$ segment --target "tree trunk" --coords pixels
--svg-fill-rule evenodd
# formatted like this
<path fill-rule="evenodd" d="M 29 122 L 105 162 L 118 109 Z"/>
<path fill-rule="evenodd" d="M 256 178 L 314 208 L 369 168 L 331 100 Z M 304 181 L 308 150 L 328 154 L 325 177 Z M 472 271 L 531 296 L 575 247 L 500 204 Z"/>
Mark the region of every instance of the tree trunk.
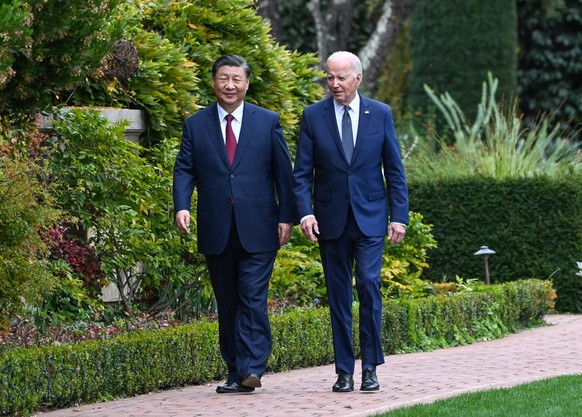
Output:
<path fill-rule="evenodd" d="M 374 93 L 377 88 L 377 80 L 386 64 L 386 58 L 397 37 L 404 23 L 411 14 L 416 4 L 417 0 L 386 0 L 383 6 L 381 15 L 374 31 L 366 43 L 361 49 L 358 54 L 362 63 L 364 76 L 363 75 L 362 88 L 367 94 Z"/>
<path fill-rule="evenodd" d="M 324 68 L 327 57 L 332 53 L 338 51 L 346 50 L 347 46 L 347 41 L 350 35 L 352 25 L 353 13 L 353 0 L 332 0 L 325 11 L 321 10 L 320 0 L 311 0 L 306 4 L 314 19 L 317 33 L 318 54 L 320 58 L 320 67 Z"/>
<path fill-rule="evenodd" d="M 271 30 L 271 34 L 275 40 L 280 41 L 281 29 L 281 20 L 278 0 L 256 0 L 259 15 L 265 19 L 270 20 Z"/>
<path fill-rule="evenodd" d="M 405 22 L 410 16 L 418 0 L 385 0 L 381 5 L 381 13 L 373 33 L 360 50 L 356 52 L 360 58 L 363 68 L 363 79 L 361 89 L 367 94 L 373 94 L 377 89 L 377 81 L 387 62 L 387 56 Z M 329 0 L 327 7 L 322 11 L 321 0 L 308 0 L 306 6 L 314 19 L 317 36 L 318 55 L 320 59 L 320 68 L 324 69 L 327 57 L 334 52 L 347 50 L 347 46 L 353 24 L 355 0 Z M 277 40 L 281 32 L 281 19 L 278 5 L 280 0 L 256 0 L 260 15 L 271 21 L 273 35 Z"/>

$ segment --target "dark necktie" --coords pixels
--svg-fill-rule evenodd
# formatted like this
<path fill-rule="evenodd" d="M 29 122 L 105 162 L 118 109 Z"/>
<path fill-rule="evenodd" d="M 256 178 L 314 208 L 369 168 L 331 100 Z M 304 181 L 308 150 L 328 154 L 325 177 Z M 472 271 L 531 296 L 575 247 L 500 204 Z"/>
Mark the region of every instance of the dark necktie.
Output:
<path fill-rule="evenodd" d="M 350 106 L 344 106 L 344 114 L 342 118 L 342 142 L 344 151 L 348 162 L 351 162 L 354 146 L 351 118 L 349 114 Z"/>
<path fill-rule="evenodd" d="M 235 136 L 232 127 L 232 123 L 233 118 L 234 118 L 232 114 L 227 114 L 225 117 L 227 121 L 226 128 L 226 149 L 229 160 L 232 166 L 235 156 L 237 144 Z"/>

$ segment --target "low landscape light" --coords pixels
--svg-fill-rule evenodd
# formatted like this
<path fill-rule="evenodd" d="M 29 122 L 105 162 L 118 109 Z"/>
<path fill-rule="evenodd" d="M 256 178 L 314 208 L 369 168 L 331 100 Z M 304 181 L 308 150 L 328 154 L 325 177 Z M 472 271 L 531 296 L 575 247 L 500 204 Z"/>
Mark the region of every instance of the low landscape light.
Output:
<path fill-rule="evenodd" d="M 478 256 L 482 256 L 484 260 L 485 274 L 485 282 L 486 284 L 490 284 L 490 278 L 489 273 L 488 260 L 489 256 L 496 253 L 496 252 L 488 248 L 489 247 L 484 245 L 484 246 L 479 247 L 481 248 L 476 252 L 473 254 Z"/>

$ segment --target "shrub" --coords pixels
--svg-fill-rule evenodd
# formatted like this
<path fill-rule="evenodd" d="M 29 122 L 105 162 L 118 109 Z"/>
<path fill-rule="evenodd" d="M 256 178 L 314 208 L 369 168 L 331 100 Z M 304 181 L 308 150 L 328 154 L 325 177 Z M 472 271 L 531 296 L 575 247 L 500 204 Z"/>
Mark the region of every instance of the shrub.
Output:
<path fill-rule="evenodd" d="M 60 101 L 67 98 L 60 95 L 65 91 L 73 89 L 84 81 L 86 77 L 101 66 L 101 61 L 111 48 L 110 38 L 104 36 L 103 27 L 108 24 L 112 28 L 109 34 L 114 38 L 118 28 L 112 29 L 119 21 L 113 18 L 119 0 L 70 0 L 64 8 L 62 2 L 38 0 L 19 1 L 11 0 L 0 7 L 0 31 L 3 35 L 3 45 L 0 49 L 0 113 L 18 109 L 33 112 L 43 109 L 55 99 Z"/>
<path fill-rule="evenodd" d="M 325 286 L 325 280 L 318 247 L 305 238 L 299 228 L 295 228 L 288 244 L 279 251 L 275 264 L 271 282 L 270 294 L 274 309 L 290 305 L 303 306 L 328 305 L 327 292 Z M 431 233 L 431 226 L 422 222 L 423 216 L 417 213 L 411 213 L 406 238 L 400 244 L 393 246 L 386 240 L 383 252 L 383 266 L 381 274 L 383 295 L 388 298 L 406 294 L 415 295 L 426 293 L 429 283 L 421 280 L 423 270 L 428 267 L 427 260 L 427 250 L 436 246 Z"/>
<path fill-rule="evenodd" d="M 40 178 L 47 173 L 30 159 L 10 159 L 0 153 L 0 328 L 6 325 L 8 320 L 21 311 L 26 303 L 35 304 L 42 300 L 42 295 L 55 284 L 55 277 L 51 274 L 50 265 L 46 258 L 46 247 L 37 232 L 45 230 L 56 222 L 60 213 L 53 208 L 53 198 Z"/>
<path fill-rule="evenodd" d="M 518 72 L 520 107 L 528 124 L 536 120 L 540 113 L 553 114 L 555 122 L 579 131 L 582 121 L 582 87 L 579 64 L 582 52 L 582 40 L 579 35 L 582 30 L 582 0 L 561 0 L 557 1 L 535 0 L 518 0 L 519 68 Z"/>
<path fill-rule="evenodd" d="M 22 348 L 0 351 L 0 385 L 7 388 L 0 393 L 0 414 L 27 414 L 40 407 L 65 407 L 75 404 L 149 392 L 153 390 L 208 382 L 222 377 L 226 372 L 216 341 L 218 336 L 218 324 L 202 321 L 162 331 L 138 332 L 105 341 L 26 349 Z M 386 354 L 434 349 L 500 337 L 510 332 L 541 323 L 540 319 L 549 311 L 553 297 L 552 283 L 536 280 L 501 285 L 483 286 L 471 292 L 447 296 L 443 295 L 403 301 L 391 300 L 385 305 L 382 324 L 383 346 Z M 278 372 L 290 369 L 333 363 L 333 351 L 329 309 L 296 309 L 286 314 L 272 317 L 273 339 L 273 353 L 268 364 L 267 372 Z M 353 328 L 355 349 L 359 352 L 357 325 Z M 358 308 L 354 306 L 354 323 L 358 323 Z"/>
<path fill-rule="evenodd" d="M 179 137 L 184 117 L 215 100 L 211 84 L 210 70 L 214 61 L 223 53 L 235 53 L 243 56 L 250 64 L 252 75 L 247 100 L 280 113 L 282 125 L 288 139 L 292 139 L 298 128 L 299 118 L 304 107 L 320 99 L 322 95 L 321 89 L 313 80 L 323 75 L 315 67 L 318 61 L 314 55 L 288 51 L 272 39 L 268 23 L 257 15 L 253 0 L 240 0 L 216 2 L 211 0 L 179 1 L 156 0 L 129 2 L 119 9 L 119 18 L 126 23 L 125 37 L 135 44 L 140 60 L 140 68 L 137 74 L 128 80 L 109 79 L 99 72 L 95 73 L 88 84 L 73 91 L 70 103 L 80 105 L 130 106 L 144 109 L 150 117 L 152 130 L 148 132 L 148 143 L 155 143 L 164 138 Z"/>
<path fill-rule="evenodd" d="M 160 311 L 177 302 L 185 289 L 193 287 L 211 287 L 206 280 L 200 257 L 196 255 L 196 245 L 195 234 L 187 236 L 178 231 L 173 222 L 173 212 L 171 208 L 171 173 L 174 152 L 173 148 L 169 149 L 167 142 L 162 142 L 157 149 L 150 150 L 150 161 L 139 155 L 146 150 L 139 145 L 124 139 L 124 123 L 111 124 L 95 110 L 74 109 L 62 115 L 62 119 L 55 121 L 55 137 L 50 148 L 51 169 L 55 179 L 55 194 L 59 205 L 72 217 L 78 217 L 81 228 L 91 231 L 89 241 L 94 245 L 102 270 L 110 282 L 117 284 L 126 311 L 132 311 L 148 287 L 154 292 L 159 302 L 150 307 L 155 311 Z"/>
<path fill-rule="evenodd" d="M 474 122 L 470 122 L 455 100 L 447 93 L 438 95 L 429 87 L 425 86 L 428 95 L 443 116 L 447 129 L 443 131 L 443 135 L 438 141 L 439 145 L 436 152 L 431 143 L 426 143 L 414 149 L 406 161 L 410 179 L 413 181 L 482 175 L 494 178 L 508 178 L 529 177 L 533 175 L 559 176 L 580 170 L 581 155 L 577 154 L 577 146 L 569 132 L 559 125 L 553 125 L 551 117 L 542 117 L 529 128 L 525 127 L 515 105 L 505 109 L 496 100 L 498 82 L 489 74 L 488 83 L 483 83 L 481 100 L 477 107 L 477 116 Z"/>

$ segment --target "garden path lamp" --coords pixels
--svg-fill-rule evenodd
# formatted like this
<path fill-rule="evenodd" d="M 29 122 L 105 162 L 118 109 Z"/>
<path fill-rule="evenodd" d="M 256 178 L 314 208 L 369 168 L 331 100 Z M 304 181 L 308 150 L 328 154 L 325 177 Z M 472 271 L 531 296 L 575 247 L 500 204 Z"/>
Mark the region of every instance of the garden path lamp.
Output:
<path fill-rule="evenodd" d="M 489 271 L 488 264 L 488 260 L 489 256 L 496 253 L 496 252 L 490 249 L 486 246 L 481 246 L 479 250 L 478 251 L 474 253 L 474 255 L 481 256 L 482 256 L 484 260 L 485 274 L 485 283 L 489 285 L 490 283 Z"/>

